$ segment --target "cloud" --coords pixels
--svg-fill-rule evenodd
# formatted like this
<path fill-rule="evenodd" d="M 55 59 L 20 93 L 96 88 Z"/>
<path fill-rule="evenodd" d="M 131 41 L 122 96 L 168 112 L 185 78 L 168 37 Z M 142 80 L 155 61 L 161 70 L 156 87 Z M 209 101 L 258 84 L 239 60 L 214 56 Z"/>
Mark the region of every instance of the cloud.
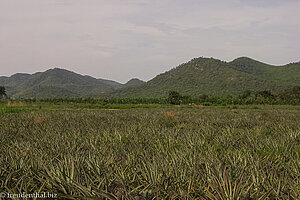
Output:
<path fill-rule="evenodd" d="M 59 66 L 101 78 L 108 78 L 125 82 L 133 76 L 148 80 L 154 76 L 194 57 L 205 56 L 229 60 L 241 55 L 245 55 L 274 64 L 282 64 L 299 60 L 300 41 L 298 37 L 300 33 L 300 14 L 298 10 L 300 6 L 300 2 L 296 0 L 268 0 L 264 1 L 254 0 L 230 0 L 226 1 L 214 0 L 110 0 L 23 0 L 19 1 L 1 0 L 0 5 L 0 57 L 1 75 L 9 75 L 19 71 L 28 72 L 40 71 L 52 66 Z"/>
<path fill-rule="evenodd" d="M 299 1 L 297 0 L 240 0 L 240 3 L 247 5 L 253 6 L 256 7 L 275 7 L 284 5 L 289 4 L 296 3 Z"/>

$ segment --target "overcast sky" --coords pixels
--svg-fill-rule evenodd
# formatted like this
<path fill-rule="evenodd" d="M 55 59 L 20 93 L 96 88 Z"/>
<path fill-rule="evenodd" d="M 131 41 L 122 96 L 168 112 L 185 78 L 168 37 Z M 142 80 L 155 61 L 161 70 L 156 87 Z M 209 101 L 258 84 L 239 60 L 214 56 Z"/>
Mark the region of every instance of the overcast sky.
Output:
<path fill-rule="evenodd" d="M 247 56 L 271 64 L 284 64 L 300 60 L 300 0 L 0 0 L 0 75 L 11 75 L 17 72 L 24 72 L 31 73 L 55 67 L 59 67 L 100 78 L 112 79 L 121 82 L 125 82 L 134 77 L 145 80 L 149 80 L 155 76 L 195 57 L 212 57 L 228 61 L 240 56 Z"/>

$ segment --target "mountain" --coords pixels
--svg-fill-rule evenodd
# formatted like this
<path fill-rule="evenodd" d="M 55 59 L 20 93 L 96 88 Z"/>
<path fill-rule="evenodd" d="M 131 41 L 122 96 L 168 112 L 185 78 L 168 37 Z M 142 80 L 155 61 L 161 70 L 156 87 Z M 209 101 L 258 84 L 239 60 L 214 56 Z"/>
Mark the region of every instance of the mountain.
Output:
<path fill-rule="evenodd" d="M 114 89 L 120 88 L 124 86 L 124 85 L 115 81 L 102 79 L 97 79 L 99 82 L 100 83 L 110 86 Z"/>
<path fill-rule="evenodd" d="M 226 62 L 212 58 L 207 58 L 199 57 L 192 60 L 157 76 L 146 83 L 138 86 L 120 89 L 112 92 L 110 96 L 119 97 L 166 97 L 169 90 L 175 90 L 183 95 L 198 96 L 204 94 L 216 96 L 239 95 L 244 91 L 249 89 L 254 91 L 263 90 L 270 90 L 276 93 L 280 92 L 295 85 L 299 85 L 300 66 L 298 63 L 278 67 L 269 65 L 247 58 L 239 58 L 231 62 Z"/>
<path fill-rule="evenodd" d="M 166 97 L 169 91 L 174 90 L 183 95 L 198 96 L 205 94 L 215 96 L 239 95 L 246 90 L 258 91 L 261 90 L 270 90 L 274 93 L 279 93 L 296 85 L 300 85 L 300 62 L 292 63 L 281 66 L 275 66 L 263 63 L 247 57 L 241 57 L 229 62 L 222 61 L 217 59 L 200 57 L 193 59 L 155 77 L 147 82 L 142 81 L 138 79 L 132 79 L 125 84 L 122 84 L 111 80 L 97 79 L 90 76 L 85 76 L 63 69 L 55 68 L 33 74 L 24 74 L 20 73 L 7 77 L 0 77 L 0 84 L 6 87 L 8 96 L 18 98 L 47 98 L 70 97 L 91 97 L 95 98 L 100 97 Z"/>
<path fill-rule="evenodd" d="M 22 73 L 19 73 L 15 74 L 10 77 L 3 77 L 5 76 L 0 77 L 0 85 L 5 86 L 7 91 L 8 95 L 10 95 L 17 92 L 17 89 L 18 85 L 30 78 L 32 76 L 29 74 Z"/>
<path fill-rule="evenodd" d="M 9 77 L 0 77 L 0 85 L 4 85 L 7 89 L 7 92 L 9 96 L 17 98 L 47 98 L 70 97 L 99 97 L 106 93 L 110 92 L 114 90 L 123 86 L 122 84 L 117 82 L 103 79 L 97 79 L 90 76 L 84 76 L 64 69 L 54 68 L 55 69 L 50 69 L 44 72 L 39 72 L 31 75 L 29 74 L 16 74 Z"/>
<path fill-rule="evenodd" d="M 128 87 L 141 85 L 141 84 L 145 83 L 145 82 L 139 79 L 135 78 L 134 78 L 130 80 L 125 84 L 124 83 L 123 87 Z"/>
<path fill-rule="evenodd" d="M 275 66 L 263 63 L 250 58 L 245 57 L 241 57 L 236 59 L 229 63 L 231 68 L 243 72 L 254 75 L 263 79 L 281 82 L 293 85 L 300 85 L 300 72 L 299 74 L 300 66 L 300 62 L 296 63 L 291 63 L 286 65 L 280 66 Z"/>
<path fill-rule="evenodd" d="M 12 86 L 12 87 L 17 85 L 26 80 L 32 75 L 23 73 L 18 73 L 16 74 L 15 74 L 10 77 L 3 77 L 5 76 L 0 77 L 0 83 L 1 85 Z"/>

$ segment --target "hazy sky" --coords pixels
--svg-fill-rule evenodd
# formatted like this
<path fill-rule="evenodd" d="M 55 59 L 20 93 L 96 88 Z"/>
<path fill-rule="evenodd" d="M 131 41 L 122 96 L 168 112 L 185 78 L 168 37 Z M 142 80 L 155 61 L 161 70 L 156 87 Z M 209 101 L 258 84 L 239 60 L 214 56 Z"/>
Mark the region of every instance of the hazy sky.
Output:
<path fill-rule="evenodd" d="M 300 60 L 300 0 L 0 0 L 0 75 L 11 75 L 17 72 L 26 72 L 31 73 L 48 69 L 56 66 L 99 78 L 105 78 L 123 82 L 135 77 L 148 81 L 156 75 L 191 59 L 199 56 L 213 57 L 228 61 L 240 56 L 248 56 L 272 64 L 284 64 Z"/>

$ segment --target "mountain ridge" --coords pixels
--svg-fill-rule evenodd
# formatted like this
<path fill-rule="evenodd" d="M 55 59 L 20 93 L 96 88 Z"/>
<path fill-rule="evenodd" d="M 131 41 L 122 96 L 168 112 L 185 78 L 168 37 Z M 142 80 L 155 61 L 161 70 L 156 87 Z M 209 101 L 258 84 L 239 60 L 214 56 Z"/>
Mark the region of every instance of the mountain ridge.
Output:
<path fill-rule="evenodd" d="M 90 76 L 77 74 L 77 73 L 64 69 L 61 69 L 56 67 L 47 70 L 43 72 L 39 72 L 32 74 L 27 74 L 25 79 L 19 81 L 18 84 L 11 84 L 9 79 L 12 79 L 17 75 L 15 74 L 10 77 L 0 77 L 0 85 L 6 86 L 8 95 L 17 98 L 45 98 L 52 97 L 50 98 L 69 97 L 97 97 L 97 93 L 101 94 L 106 93 L 122 86 L 122 84 L 114 81 L 103 79 L 97 79 Z"/>
<path fill-rule="evenodd" d="M 43 72 L 38 72 L 33 74 L 17 73 L 9 77 L 0 76 L 0 84 L 6 87 L 9 96 L 17 98 L 39 98 L 80 97 L 91 97 L 95 98 L 102 97 L 165 97 L 170 90 L 175 90 L 184 95 L 194 96 L 198 96 L 203 94 L 216 96 L 237 95 L 248 89 L 255 91 L 260 90 L 270 90 L 276 93 L 300 84 L 300 62 L 290 63 L 286 65 L 276 66 L 261 62 L 248 57 L 240 57 L 228 62 L 213 58 L 198 57 L 171 69 L 163 73 L 159 74 L 149 81 L 145 82 L 135 78 L 130 80 L 126 83 L 122 84 L 112 80 L 98 79 L 88 75 L 82 75 L 65 69 L 55 68 L 49 69 Z"/>
<path fill-rule="evenodd" d="M 275 81 L 265 79 L 243 72 L 236 70 L 227 62 L 212 58 L 208 58 L 198 57 L 200 58 L 195 58 L 188 62 L 182 64 L 170 70 L 160 74 L 143 85 L 137 87 L 114 91 L 111 95 L 115 97 L 132 97 L 136 96 L 149 97 L 162 97 L 167 95 L 168 91 L 175 90 L 184 95 L 197 96 L 204 94 L 216 96 L 237 95 L 248 89 L 253 90 L 271 90 L 277 92 L 283 91 L 285 89 L 290 87 L 295 84 L 280 83 Z"/>

